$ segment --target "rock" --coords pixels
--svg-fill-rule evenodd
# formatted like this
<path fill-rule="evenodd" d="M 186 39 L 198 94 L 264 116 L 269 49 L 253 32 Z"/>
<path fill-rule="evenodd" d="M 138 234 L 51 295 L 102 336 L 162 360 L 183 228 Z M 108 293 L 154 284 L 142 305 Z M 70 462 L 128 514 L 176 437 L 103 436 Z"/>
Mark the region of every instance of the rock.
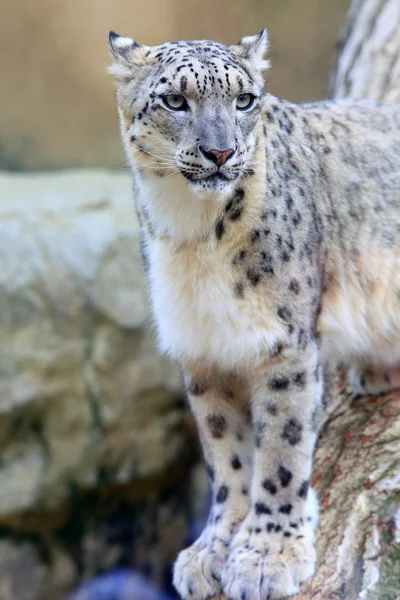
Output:
<path fill-rule="evenodd" d="M 204 514 L 201 497 L 207 502 L 205 469 L 192 468 L 197 456 L 192 426 L 186 411 L 178 368 L 158 355 L 149 317 L 149 303 L 141 263 L 138 234 L 129 175 L 98 170 L 34 175 L 0 174 L 0 600 L 61 600 L 74 588 L 102 573 L 122 568 L 146 575 L 163 593 L 172 595 L 170 570 L 177 553 L 203 524 Z M 83 594 L 110 590 L 115 579 L 94 580 L 92 586 L 81 588 Z M 138 590 L 141 583 L 136 577 L 125 579 L 124 590 Z M 156 591 L 146 588 L 149 600 Z"/>
<path fill-rule="evenodd" d="M 55 174 L 23 175 L 0 174 L 0 441 L 2 459 L 0 463 L 0 521 L 19 511 L 52 510 L 64 505 L 72 488 L 94 488 L 100 484 L 123 484 L 161 473 L 174 464 L 184 448 L 184 413 L 178 369 L 157 355 L 149 321 L 147 293 L 141 265 L 138 237 L 138 226 L 134 213 L 129 175 L 97 170 Z"/>
<path fill-rule="evenodd" d="M 0 600 L 66 600 L 95 600 L 122 600 L 126 597 L 144 600 L 166 600 L 176 598 L 171 581 L 172 565 L 180 549 L 194 541 L 207 518 L 208 486 L 205 470 L 202 464 L 178 474 L 168 482 L 157 479 L 150 488 L 141 482 L 141 497 L 137 493 L 138 484 L 82 490 L 76 489 L 71 495 L 69 504 L 63 510 L 21 515 L 19 519 L 9 517 L 0 529 Z"/>
<path fill-rule="evenodd" d="M 43 596 L 45 585 L 45 581 L 48 574 L 46 568 L 40 558 L 37 550 L 32 544 L 26 543 L 16 545 L 8 541 L 2 540 L 0 543 L 0 596 L 1 600 L 37 600 Z"/>

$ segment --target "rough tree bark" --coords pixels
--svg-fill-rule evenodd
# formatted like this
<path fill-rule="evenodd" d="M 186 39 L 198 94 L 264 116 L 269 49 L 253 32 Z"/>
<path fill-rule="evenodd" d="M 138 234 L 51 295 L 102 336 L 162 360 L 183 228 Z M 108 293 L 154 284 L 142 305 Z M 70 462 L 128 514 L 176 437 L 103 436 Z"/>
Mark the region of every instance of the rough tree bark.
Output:
<path fill-rule="evenodd" d="M 329 88 L 329 96 L 336 98 L 348 97 L 359 98 L 372 98 L 387 103 L 400 104 L 400 0 L 353 0 L 346 20 L 340 31 L 337 47 L 336 62 L 331 74 Z"/>
<path fill-rule="evenodd" d="M 400 600 L 400 393 L 396 392 L 377 398 L 357 398 L 347 391 L 345 376 L 338 372 L 332 378 L 327 394 L 329 411 L 315 454 L 313 481 L 320 498 L 321 515 L 317 538 L 318 562 L 316 573 L 293 600 Z M 345 23 L 339 35 L 336 60 L 330 79 L 329 96 L 334 98 L 349 97 L 359 98 L 366 97 L 400 105 L 400 0 L 353 0 Z M 223 596 L 213 600 L 226 600 Z"/>

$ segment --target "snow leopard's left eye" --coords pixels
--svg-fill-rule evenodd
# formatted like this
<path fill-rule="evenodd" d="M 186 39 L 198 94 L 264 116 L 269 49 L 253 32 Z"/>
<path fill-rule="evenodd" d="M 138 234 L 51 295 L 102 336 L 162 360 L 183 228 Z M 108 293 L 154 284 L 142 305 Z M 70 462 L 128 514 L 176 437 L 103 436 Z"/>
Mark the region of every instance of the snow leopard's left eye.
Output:
<path fill-rule="evenodd" d="M 174 94 L 170 94 L 162 97 L 164 103 L 169 109 L 177 111 L 183 111 L 188 109 L 188 105 L 186 99 L 181 95 Z"/>
<path fill-rule="evenodd" d="M 249 110 L 253 105 L 255 100 L 255 96 L 249 93 L 245 94 L 242 94 L 237 97 L 236 101 L 236 105 L 237 109 L 242 111 Z"/>

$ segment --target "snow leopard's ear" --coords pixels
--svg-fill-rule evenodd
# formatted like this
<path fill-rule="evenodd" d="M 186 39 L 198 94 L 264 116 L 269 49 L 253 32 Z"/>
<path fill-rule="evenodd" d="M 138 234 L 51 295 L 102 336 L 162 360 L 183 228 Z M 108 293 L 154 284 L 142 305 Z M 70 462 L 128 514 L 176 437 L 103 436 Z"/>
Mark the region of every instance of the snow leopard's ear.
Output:
<path fill-rule="evenodd" d="M 231 47 L 234 52 L 240 57 L 250 62 L 253 68 L 259 71 L 263 71 L 269 67 L 269 61 L 265 59 L 265 55 L 268 49 L 269 44 L 268 41 L 268 34 L 266 29 L 264 29 L 256 35 L 246 36 L 239 41 L 239 43 Z"/>
<path fill-rule="evenodd" d="M 110 31 L 108 37 L 108 44 L 110 52 L 115 61 L 108 69 L 109 73 L 113 74 L 118 79 L 124 79 L 132 77 L 135 71 L 138 67 L 142 66 L 145 61 L 145 54 L 147 53 L 148 47 L 140 45 L 132 39 L 128 37 L 121 36 L 113 31 Z"/>

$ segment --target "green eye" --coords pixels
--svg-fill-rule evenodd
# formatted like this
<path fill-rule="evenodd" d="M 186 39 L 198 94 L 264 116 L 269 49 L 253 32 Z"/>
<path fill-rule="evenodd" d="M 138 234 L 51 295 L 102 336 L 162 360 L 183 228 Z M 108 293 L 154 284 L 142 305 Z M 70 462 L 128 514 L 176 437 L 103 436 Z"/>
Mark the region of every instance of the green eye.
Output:
<path fill-rule="evenodd" d="M 247 93 L 248 94 L 242 94 L 237 97 L 236 104 L 237 109 L 242 111 L 247 110 L 253 105 L 255 98 L 256 97 L 251 94 Z"/>
<path fill-rule="evenodd" d="M 164 96 L 163 99 L 164 104 L 170 109 L 177 111 L 179 111 L 186 110 L 188 107 L 186 99 L 181 95 L 169 94 L 171 95 Z"/>

